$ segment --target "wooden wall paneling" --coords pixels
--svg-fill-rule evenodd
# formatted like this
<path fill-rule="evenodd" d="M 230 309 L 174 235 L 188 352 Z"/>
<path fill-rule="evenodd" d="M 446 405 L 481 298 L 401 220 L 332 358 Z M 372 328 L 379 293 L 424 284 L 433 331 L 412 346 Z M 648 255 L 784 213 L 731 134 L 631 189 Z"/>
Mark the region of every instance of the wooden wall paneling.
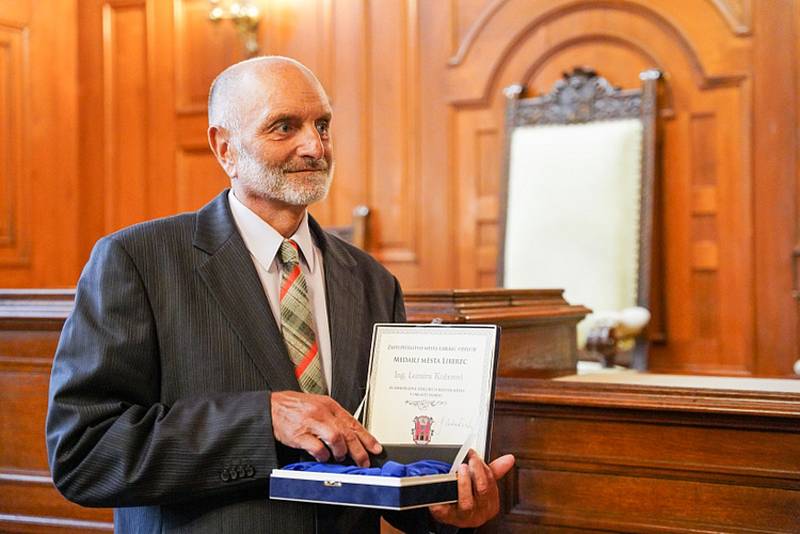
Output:
<path fill-rule="evenodd" d="M 718 373 L 722 370 L 728 370 L 732 374 L 752 374 L 755 370 L 756 349 L 754 316 L 755 312 L 753 218 L 753 185 L 756 180 L 752 170 L 751 121 L 752 106 L 751 77 L 715 91 L 718 99 L 717 120 L 722 131 L 717 133 L 715 150 L 718 155 L 717 192 L 719 198 L 716 252 L 717 269 L 719 274 L 719 296 L 715 303 L 720 320 L 718 362 L 716 367 L 711 361 L 705 373 Z M 738 116 L 738 121 L 729 119 Z"/>
<path fill-rule="evenodd" d="M 800 398 L 795 388 L 778 391 L 743 391 L 701 388 L 680 388 L 557 381 L 524 381 L 500 378 L 498 388 L 492 456 L 512 452 L 516 455 L 518 464 L 503 484 L 504 499 L 500 517 L 480 532 L 559 532 L 576 530 L 594 532 L 795 532 L 800 511 L 797 453 L 800 437 L 797 432 Z"/>
<path fill-rule="evenodd" d="M 665 288 L 665 339 L 663 343 L 653 346 L 649 358 L 651 366 L 662 357 L 658 355 L 659 351 L 669 353 L 676 368 L 686 364 L 680 358 L 689 354 L 688 345 L 691 341 L 692 324 L 695 310 L 689 308 L 695 304 L 690 300 L 691 274 L 691 249 L 689 245 L 691 232 L 691 205 L 689 201 L 692 193 L 687 179 L 669 180 L 669 176 L 688 177 L 692 175 L 692 165 L 689 155 L 691 151 L 690 118 L 682 109 L 686 107 L 681 101 L 675 102 L 680 96 L 679 90 L 673 101 L 675 113 L 671 119 L 662 121 L 663 140 L 662 175 L 661 184 L 662 188 L 663 254 L 663 278 L 661 282 Z M 670 287 L 680 288 L 675 294 L 668 292 Z M 716 284 L 712 278 L 710 285 Z M 673 157 L 666 157 L 669 152 Z"/>
<path fill-rule="evenodd" d="M 325 84 L 334 112 L 332 130 L 335 161 L 335 173 L 330 193 L 324 204 L 328 210 L 320 210 L 317 205 L 310 209 L 322 224 L 347 225 L 351 223 L 351 213 L 355 205 L 362 204 L 374 209 L 369 203 L 370 168 L 369 163 L 371 141 L 369 129 L 370 106 L 369 95 L 370 82 L 367 67 L 369 61 L 368 36 L 368 2 L 352 2 L 337 0 L 328 3 L 331 15 L 327 37 L 332 40 L 324 45 L 330 49 L 330 66 L 327 70 Z M 368 248 L 374 248 L 374 239 L 367 243 Z"/>
<path fill-rule="evenodd" d="M 196 144 L 183 143 L 178 149 L 176 164 L 176 210 L 180 212 L 196 210 L 204 205 L 230 184 L 229 180 L 210 150 L 207 143 L 200 142 Z"/>
<path fill-rule="evenodd" d="M 751 219 L 751 179 L 749 145 L 743 141 L 749 136 L 749 121 L 742 109 L 748 109 L 749 85 L 744 79 L 731 81 L 711 90 L 693 90 L 684 95 L 675 82 L 673 96 L 676 116 L 675 125 L 664 129 L 664 213 L 665 273 L 663 282 L 666 287 L 668 336 L 667 344 L 654 346 L 652 369 L 677 369 L 700 373 L 749 374 L 752 370 L 754 345 L 753 339 L 752 244 L 749 226 Z M 706 204 L 697 206 L 698 195 L 704 196 Z"/>
<path fill-rule="evenodd" d="M 174 19 L 172 27 L 165 28 L 165 32 L 174 31 L 175 110 L 179 115 L 206 114 L 209 87 L 216 75 L 227 66 L 246 58 L 241 43 L 232 24 L 228 21 L 211 22 L 208 18 L 209 4 L 207 0 L 179 0 L 174 3 Z"/>
<path fill-rule="evenodd" d="M 72 309 L 73 291 L 4 291 L 0 292 L 0 445 L 0 532 L 82 532 L 98 530 L 112 531 L 111 510 L 84 508 L 69 502 L 61 496 L 53 486 L 48 467 L 44 436 L 49 381 L 52 359 L 65 316 Z"/>
<path fill-rule="evenodd" d="M 146 0 L 109 0 L 103 4 L 103 49 L 104 119 L 106 136 L 104 149 L 105 163 L 105 231 L 110 232 L 147 219 L 149 214 L 148 189 L 152 186 L 148 170 L 150 137 L 149 129 L 154 127 L 148 116 L 149 101 L 147 37 L 148 33 Z"/>
<path fill-rule="evenodd" d="M 493 223 L 491 216 L 481 212 L 481 204 L 487 197 L 485 189 L 497 190 L 497 186 L 485 185 L 493 179 L 498 183 L 499 166 L 496 173 L 482 174 L 488 170 L 482 163 L 483 153 L 478 150 L 481 140 L 485 142 L 492 137 L 496 140 L 502 128 L 494 114 L 485 110 L 459 109 L 455 112 L 457 157 L 453 170 L 457 181 L 459 226 L 461 230 L 458 235 L 459 268 L 458 275 L 458 287 L 479 287 L 480 278 L 486 268 L 480 264 L 480 250 L 486 246 L 481 247 L 481 229 L 484 225 Z M 503 140 L 494 144 L 502 147 Z M 490 287 L 495 284 L 490 282 L 486 287 Z M 496 222 L 496 212 L 493 218 Z"/>
<path fill-rule="evenodd" d="M 31 113 L 30 129 L 31 182 L 24 192 L 30 194 L 23 207 L 30 212 L 24 223 L 31 225 L 33 277 L 27 283 L 47 287 L 62 287 L 71 283 L 81 266 L 76 253 L 79 236 L 76 230 L 80 214 L 76 207 L 76 193 L 79 180 L 78 167 L 78 135 L 77 24 L 77 2 L 68 0 L 52 6 L 50 2 L 37 1 L 32 3 L 32 22 L 30 30 L 30 70 L 31 90 L 28 94 Z"/>
<path fill-rule="evenodd" d="M 150 218 L 167 216 L 176 213 L 175 186 L 175 148 L 176 122 L 175 111 L 177 106 L 175 100 L 176 70 L 174 50 L 175 46 L 174 2 L 151 1 L 146 6 L 147 36 L 147 117 L 148 154 L 147 167 L 149 180 L 147 204 Z"/>
<path fill-rule="evenodd" d="M 664 264 L 666 345 L 655 346 L 653 364 L 658 368 L 701 372 L 788 373 L 796 344 L 796 303 L 791 300 L 791 252 L 797 241 L 785 221 L 796 221 L 797 199 L 780 193 L 796 181 L 797 49 L 778 55 L 787 42 L 797 42 L 797 2 L 780 0 L 769 5 L 743 0 L 450 0 L 446 2 L 305 0 L 298 2 L 265 2 L 260 37 L 264 52 L 296 56 L 316 71 L 332 96 L 335 112 L 334 137 L 338 168 L 330 198 L 312 210 L 325 225 L 347 223 L 353 206 L 363 202 L 374 208 L 372 251 L 397 274 L 406 288 L 492 285 L 495 250 L 497 149 L 502 146 L 502 103 L 498 91 L 508 83 L 524 81 L 533 92 L 545 92 L 562 71 L 579 63 L 592 63 L 617 84 L 634 87 L 640 67 L 658 65 L 667 73 L 662 88 L 671 110 L 662 115 Z M 14 180 L 17 195 L 49 198 L 13 215 L 29 219 L 16 222 L 18 250 L 0 243 L 4 286 L 72 285 L 96 238 L 119 226 L 201 205 L 227 181 L 205 148 L 205 95 L 213 75 L 245 55 L 230 23 L 209 24 L 205 1 L 106 0 L 68 1 L 48 10 L 37 9 L 40 0 L 25 0 L 3 8 L 4 59 L 19 47 L 31 91 L 30 112 L 55 119 L 45 127 L 23 130 L 22 167 L 29 153 L 28 180 Z M 76 72 L 80 78 L 80 135 L 64 136 L 77 127 Z M 25 231 L 29 231 L 29 265 L 9 265 L 24 256 Z M 8 39 L 10 31 L 30 40 L 28 49 Z M 39 154 L 56 139 L 67 149 Z M 4 113 L 4 132 L 18 119 Z M 80 148 L 80 174 L 77 170 L 75 138 Z M 0 222 L 0 241 L 11 225 Z"/>
<path fill-rule="evenodd" d="M 207 191 L 219 192 L 219 173 L 187 179 L 177 173 L 187 168 L 181 156 L 185 148 L 196 155 L 198 142 L 193 135 L 186 148 L 180 134 L 188 129 L 180 121 L 194 125 L 193 115 L 202 116 L 201 145 L 205 145 L 205 123 L 207 90 L 212 79 L 227 63 L 231 48 L 227 43 L 238 43 L 233 27 L 212 25 L 207 19 L 208 3 L 187 1 L 173 3 L 139 0 L 81 2 L 81 77 L 83 81 L 82 115 L 83 123 L 82 164 L 84 171 L 82 205 L 90 218 L 85 224 L 84 262 L 92 245 L 101 235 L 144 220 L 200 207 L 211 198 Z M 221 59 L 222 65 L 196 61 L 198 57 Z"/>
<path fill-rule="evenodd" d="M 196 210 L 203 206 L 229 184 L 229 180 L 209 149 L 206 135 L 207 123 L 207 101 L 209 88 L 215 77 L 228 66 L 246 58 L 244 49 L 233 25 L 228 21 L 213 23 L 208 20 L 208 3 L 202 0 L 184 0 L 174 3 L 173 26 L 164 28 L 164 33 L 174 31 L 174 45 L 173 58 L 176 81 L 174 89 L 175 108 L 171 112 L 175 119 L 174 139 L 169 146 L 173 152 L 170 161 L 175 163 L 172 171 L 174 192 L 172 212 Z"/>
<path fill-rule="evenodd" d="M 79 261 L 86 263 L 96 240 L 106 233 L 106 215 L 105 144 L 106 140 L 103 75 L 104 56 L 103 41 L 103 3 L 99 0 L 81 2 L 78 6 L 78 74 L 81 86 L 79 101 L 80 133 L 79 139 L 80 179 L 78 183 L 78 205 L 82 215 L 79 219 L 79 234 L 81 238 L 78 244 Z M 68 284 L 75 285 L 77 278 Z"/>
<path fill-rule="evenodd" d="M 772 3 L 757 10 L 754 17 L 753 82 L 754 129 L 747 142 L 752 144 L 754 177 L 753 184 L 754 201 L 753 226 L 755 253 L 755 291 L 756 299 L 755 320 L 757 328 L 757 358 L 753 367 L 756 372 L 769 375 L 789 375 L 798 356 L 798 315 L 797 301 L 792 299 L 793 251 L 797 244 L 798 198 L 788 192 L 796 190 L 800 141 L 798 137 L 800 80 L 798 76 L 800 50 L 787 44 L 800 39 L 800 2 L 785 0 Z"/>
<path fill-rule="evenodd" d="M 446 104 L 443 81 L 444 67 L 451 52 L 455 23 L 451 15 L 449 2 L 418 2 L 416 7 L 418 22 L 419 41 L 417 51 L 419 67 L 419 118 L 416 125 L 419 137 L 419 226 L 420 230 L 419 271 L 425 275 L 420 275 L 416 287 L 433 288 L 457 288 L 460 266 L 457 260 L 455 236 L 460 232 L 456 215 L 462 206 L 456 196 L 456 176 L 451 169 L 455 164 L 453 136 L 455 131 L 453 109 Z"/>
<path fill-rule="evenodd" d="M 65 1 L 52 6 L 40 1 L 30 0 L 18 1 L 2 0 L 0 4 L 0 107 L 0 137 L 4 138 L 0 152 L 0 181 L 3 185 L 0 205 L 0 275 L 5 286 L 57 286 L 71 283 L 78 269 L 77 253 L 77 212 L 75 208 L 77 177 L 77 121 L 76 6 L 74 1 Z"/>
<path fill-rule="evenodd" d="M 493 287 L 496 282 L 496 273 L 498 242 L 499 183 L 503 146 L 503 124 L 482 123 L 474 133 L 472 151 L 474 160 L 473 165 L 477 172 L 476 178 L 477 200 L 477 245 L 476 249 L 478 274 L 477 287 Z"/>
<path fill-rule="evenodd" d="M 369 12 L 370 36 L 370 61 L 369 66 L 372 109 L 370 115 L 371 154 L 370 159 L 370 202 L 378 215 L 378 223 L 373 235 L 377 246 L 373 253 L 376 257 L 415 286 L 419 249 L 419 184 L 418 153 L 419 149 L 418 82 L 418 23 L 415 0 L 406 0 L 399 2 L 371 2 Z"/>
<path fill-rule="evenodd" d="M 792 266 L 793 272 L 793 296 L 795 300 L 794 313 L 795 336 L 797 336 L 800 329 L 800 158 L 796 152 L 794 158 L 796 176 L 794 192 L 794 211 L 795 245 L 794 245 Z M 800 2 L 795 2 L 794 32 L 795 42 L 795 57 L 800 60 Z M 794 366 L 795 374 L 800 366 L 800 344 L 795 337 L 794 347 L 795 351 L 794 358 L 796 358 Z M 800 124 L 800 102 L 795 101 L 796 124 Z M 800 68 L 795 67 L 795 80 L 796 88 L 800 88 Z M 768 357 L 760 357 L 758 363 L 770 361 Z M 759 349 L 763 346 L 759 341 Z"/>
<path fill-rule="evenodd" d="M 264 17 L 262 21 L 264 29 L 261 33 L 262 53 L 290 56 L 302 62 L 315 72 L 326 87 L 330 81 L 327 77 L 330 73 L 331 50 L 325 45 L 331 37 L 330 30 L 333 0 L 293 0 L 289 2 L 280 1 L 265 4 Z"/>
<path fill-rule="evenodd" d="M 31 117 L 29 103 L 24 95 L 30 94 L 29 57 L 26 35 L 29 27 L 29 20 L 18 18 L 0 22 L 0 267 L 5 268 L 15 267 L 22 268 L 29 266 L 31 247 L 30 223 L 26 215 L 30 212 L 23 207 L 29 191 L 27 185 L 31 181 L 30 167 L 30 131 Z"/>
<path fill-rule="evenodd" d="M 300 4 L 272 3 L 265 5 L 260 37 L 263 53 L 285 54 L 302 60 L 317 72 L 331 94 L 336 115 L 333 138 L 339 167 L 329 199 L 311 209 L 323 224 L 349 223 L 354 205 L 364 203 L 374 209 L 371 250 L 398 275 L 406 287 L 426 285 L 452 286 L 452 262 L 439 262 L 443 242 L 449 241 L 453 225 L 446 216 L 454 202 L 447 182 L 431 184 L 430 201 L 420 203 L 421 177 L 420 109 L 423 104 L 420 89 L 419 9 L 415 0 L 392 4 L 364 1 L 309 0 Z M 109 179 L 109 170 L 92 169 L 94 163 L 87 161 L 88 184 L 100 184 L 103 217 L 116 227 L 176 211 L 198 208 L 227 181 L 205 148 L 205 95 L 212 78 L 229 64 L 244 58 L 234 30 L 226 21 L 214 26 L 206 18 L 207 4 L 198 0 L 182 0 L 168 10 L 161 2 L 119 1 L 110 5 L 130 16 L 133 7 L 144 7 L 134 25 L 127 29 L 127 43 L 137 43 L 138 68 L 112 88 L 114 76 L 107 68 L 115 56 L 110 47 L 104 47 L 105 64 L 95 64 L 83 73 L 91 91 L 107 100 L 103 123 L 110 133 L 95 134 L 94 144 L 86 147 L 86 153 L 101 144 L 113 168 L 121 155 L 137 152 L 138 168 L 124 167 L 144 183 L 122 182 L 132 191 L 118 192 L 120 179 Z M 108 126 L 125 110 L 113 109 L 115 99 L 125 98 L 120 92 L 144 79 L 147 91 L 135 95 L 132 108 L 146 109 L 148 138 L 119 147 L 116 126 Z M 429 73 L 433 90 L 427 103 L 428 109 L 444 110 L 439 101 L 441 75 Z M 437 282 L 417 281 L 424 247 L 431 252 L 426 268 L 438 277 Z M 99 6 L 83 7 L 82 16 L 90 24 L 97 24 Z M 426 216 L 435 228 L 422 237 L 420 221 Z M 429 135 L 445 148 L 449 141 L 438 131 Z M 95 223 L 92 240 L 113 228 L 104 223 L 99 232 Z M 84 205 L 96 208 L 96 194 L 89 194 Z M 353 46 L 334 46 L 341 38 Z M 125 206 L 117 207 L 121 196 L 129 200 Z M 103 33 L 94 26 L 95 37 L 102 38 Z M 442 64 L 447 53 L 439 45 Z M 116 47 L 112 31 L 109 44 Z M 97 118 L 89 110 L 86 118 Z M 439 159 L 440 170 L 447 162 Z M 91 84 L 98 75 L 102 81 Z"/>

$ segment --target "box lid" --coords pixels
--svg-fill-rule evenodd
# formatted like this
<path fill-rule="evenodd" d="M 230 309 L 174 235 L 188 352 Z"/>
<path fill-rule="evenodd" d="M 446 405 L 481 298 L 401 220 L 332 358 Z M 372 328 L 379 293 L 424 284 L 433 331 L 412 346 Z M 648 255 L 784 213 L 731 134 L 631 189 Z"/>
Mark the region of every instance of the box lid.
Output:
<path fill-rule="evenodd" d="M 365 399 L 364 426 L 385 446 L 389 458 L 407 463 L 416 459 L 441 459 L 452 463 L 458 450 L 466 444 L 483 457 L 488 453 L 491 427 L 500 327 L 493 325 L 380 324 L 374 325 L 368 384 Z M 442 453 L 448 455 L 450 459 L 438 458 Z"/>

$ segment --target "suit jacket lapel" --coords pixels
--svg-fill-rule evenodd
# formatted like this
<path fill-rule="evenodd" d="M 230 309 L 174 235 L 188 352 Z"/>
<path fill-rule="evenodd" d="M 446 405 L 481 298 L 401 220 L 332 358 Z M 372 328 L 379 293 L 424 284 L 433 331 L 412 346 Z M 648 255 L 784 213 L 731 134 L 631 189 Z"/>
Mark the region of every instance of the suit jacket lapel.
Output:
<path fill-rule="evenodd" d="M 366 370 L 369 355 L 360 354 L 365 327 L 363 285 L 355 270 L 356 263 L 345 247 L 325 234 L 313 218 L 309 216 L 309 224 L 323 253 L 328 320 L 331 341 L 332 383 L 330 390 L 330 396 L 351 413 L 358 407 L 365 386 Z"/>
<path fill-rule="evenodd" d="M 247 354 L 269 385 L 272 390 L 300 390 L 294 371 L 278 327 L 273 316 L 259 278 L 245 245 L 234 223 L 228 204 L 227 190 L 197 213 L 195 230 L 194 245 L 210 255 L 206 261 L 197 267 L 197 271 L 208 287 L 220 308 L 246 348 Z"/>

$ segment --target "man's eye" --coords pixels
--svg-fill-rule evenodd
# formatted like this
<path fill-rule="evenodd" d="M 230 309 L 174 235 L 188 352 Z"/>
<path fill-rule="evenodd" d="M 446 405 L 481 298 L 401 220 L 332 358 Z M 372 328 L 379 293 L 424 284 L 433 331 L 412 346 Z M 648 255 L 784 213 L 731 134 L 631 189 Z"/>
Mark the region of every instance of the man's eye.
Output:
<path fill-rule="evenodd" d="M 329 130 L 329 123 L 326 121 L 321 121 L 317 123 L 317 129 L 320 134 L 327 134 Z"/>
<path fill-rule="evenodd" d="M 286 133 L 290 132 L 291 128 L 291 126 L 288 122 L 285 122 L 281 123 L 276 126 L 275 131 L 282 133 Z"/>

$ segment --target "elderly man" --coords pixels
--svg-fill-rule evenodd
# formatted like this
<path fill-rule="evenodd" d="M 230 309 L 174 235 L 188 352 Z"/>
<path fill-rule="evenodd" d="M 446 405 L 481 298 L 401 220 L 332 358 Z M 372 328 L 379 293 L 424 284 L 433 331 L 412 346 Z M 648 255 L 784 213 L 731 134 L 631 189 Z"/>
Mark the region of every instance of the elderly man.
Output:
<path fill-rule="evenodd" d="M 266 497 L 270 469 L 299 459 L 303 450 L 320 461 L 349 457 L 360 465 L 369 465 L 369 453 L 380 453 L 381 445 L 351 416 L 365 389 L 372 323 L 404 321 L 402 294 L 395 278 L 363 252 L 325 233 L 307 213 L 306 206 L 326 196 L 333 169 L 331 150 L 331 106 L 319 82 L 306 67 L 288 58 L 263 57 L 233 65 L 214 80 L 209 101 L 209 141 L 213 152 L 231 180 L 231 187 L 198 212 L 144 223 L 103 238 L 97 244 L 79 282 L 74 311 L 65 324 L 52 370 L 46 440 L 55 484 L 66 497 L 82 505 L 115 507 L 115 525 L 118 532 L 377 532 L 379 515 L 373 510 L 271 501 Z M 407 531 L 478 526 L 498 512 L 497 480 L 513 466 L 513 457 L 502 457 L 488 466 L 473 454 L 460 471 L 458 503 L 385 517 Z"/>

